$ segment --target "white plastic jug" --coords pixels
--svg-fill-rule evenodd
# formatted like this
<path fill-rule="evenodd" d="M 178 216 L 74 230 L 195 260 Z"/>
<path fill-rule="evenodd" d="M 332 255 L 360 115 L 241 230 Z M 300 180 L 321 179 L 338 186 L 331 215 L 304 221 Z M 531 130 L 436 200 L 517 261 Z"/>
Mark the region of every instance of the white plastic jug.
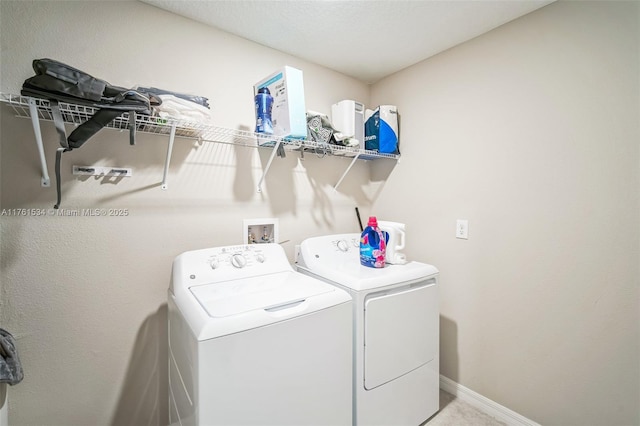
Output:
<path fill-rule="evenodd" d="M 386 221 L 378 221 L 378 225 L 380 229 L 388 234 L 387 246 L 386 247 L 386 256 L 385 261 L 390 264 L 403 264 L 407 263 L 405 254 L 398 252 L 405 248 L 405 224 L 396 222 Z"/>

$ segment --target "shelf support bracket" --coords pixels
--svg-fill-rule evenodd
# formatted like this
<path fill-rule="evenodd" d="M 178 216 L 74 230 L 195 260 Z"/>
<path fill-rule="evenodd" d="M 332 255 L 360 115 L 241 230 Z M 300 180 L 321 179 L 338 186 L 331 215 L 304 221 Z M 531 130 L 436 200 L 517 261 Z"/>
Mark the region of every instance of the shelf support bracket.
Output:
<path fill-rule="evenodd" d="M 36 102 L 34 98 L 28 98 L 29 110 L 39 155 L 40 159 L 41 167 L 42 171 L 41 184 L 42 187 L 50 187 L 50 178 L 48 172 L 46 160 L 44 150 L 39 120 Z"/>
<path fill-rule="evenodd" d="M 168 189 L 167 179 L 170 161 L 172 153 L 175 137 L 176 130 L 176 126 L 174 123 L 171 127 L 167 152 L 164 169 L 162 183 L 161 188 L 164 190 Z"/>
<path fill-rule="evenodd" d="M 344 172 L 339 180 L 334 187 L 334 190 L 337 190 L 338 187 L 342 182 L 347 174 L 351 169 L 360 156 L 360 152 L 358 152 L 352 160 L 348 167 L 347 168 Z"/>
<path fill-rule="evenodd" d="M 272 152 L 257 186 L 257 192 L 260 193 L 262 192 L 261 186 L 269 170 L 271 165 L 274 158 L 277 153 L 282 141 L 282 139 L 278 139 L 272 151 Z"/>

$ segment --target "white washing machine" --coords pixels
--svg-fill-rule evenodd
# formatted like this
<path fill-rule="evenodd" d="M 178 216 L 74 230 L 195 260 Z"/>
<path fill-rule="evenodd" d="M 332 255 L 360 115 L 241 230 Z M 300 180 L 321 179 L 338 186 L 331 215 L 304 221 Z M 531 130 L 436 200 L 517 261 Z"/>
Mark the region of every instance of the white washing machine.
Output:
<path fill-rule="evenodd" d="M 352 423 L 352 330 L 351 326 L 352 302 L 348 293 L 326 283 L 294 271 L 281 247 L 275 244 L 210 248 L 183 253 L 174 260 L 168 303 L 170 425 L 343 425 Z"/>
<path fill-rule="evenodd" d="M 413 261 L 403 265 L 388 265 L 380 270 L 359 265 L 359 234 L 342 234 L 310 238 L 302 242 L 298 262 L 298 270 L 311 276 L 322 279 L 350 293 L 353 297 L 354 357 L 353 392 L 354 400 L 353 425 L 420 425 L 439 409 L 439 328 L 438 271 L 434 266 Z"/>

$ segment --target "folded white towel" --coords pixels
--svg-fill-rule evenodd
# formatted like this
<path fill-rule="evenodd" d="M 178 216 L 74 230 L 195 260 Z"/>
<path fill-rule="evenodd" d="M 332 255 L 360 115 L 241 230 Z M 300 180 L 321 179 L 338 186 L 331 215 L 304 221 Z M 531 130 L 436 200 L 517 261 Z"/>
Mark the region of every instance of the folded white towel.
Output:
<path fill-rule="evenodd" d="M 154 108 L 158 116 L 162 118 L 169 118 L 193 122 L 207 122 L 211 120 L 210 110 L 202 105 L 171 95 L 161 95 L 159 96 L 162 100 L 162 104 Z"/>

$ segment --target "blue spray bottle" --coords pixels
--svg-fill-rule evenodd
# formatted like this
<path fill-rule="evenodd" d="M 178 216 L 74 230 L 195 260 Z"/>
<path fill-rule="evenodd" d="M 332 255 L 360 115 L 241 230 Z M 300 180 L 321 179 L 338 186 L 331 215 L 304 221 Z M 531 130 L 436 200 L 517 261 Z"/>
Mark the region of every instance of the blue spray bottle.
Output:
<path fill-rule="evenodd" d="M 256 126 L 255 133 L 273 134 L 272 114 L 273 98 L 268 88 L 266 87 L 261 87 L 255 97 Z"/>

